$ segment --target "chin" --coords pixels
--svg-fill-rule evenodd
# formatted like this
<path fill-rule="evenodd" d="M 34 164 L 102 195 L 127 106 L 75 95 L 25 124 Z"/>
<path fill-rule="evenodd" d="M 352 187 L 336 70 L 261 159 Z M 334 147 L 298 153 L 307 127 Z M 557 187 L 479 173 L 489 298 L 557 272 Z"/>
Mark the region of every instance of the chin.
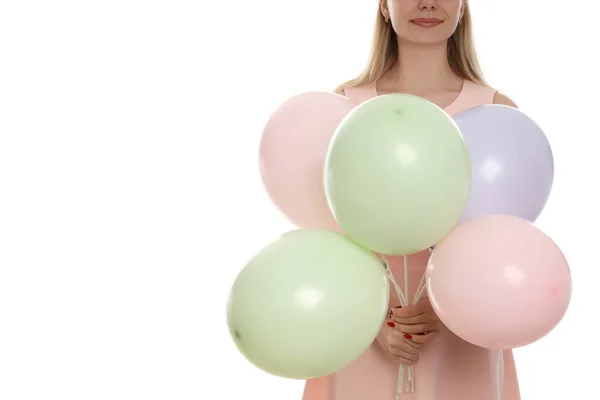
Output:
<path fill-rule="evenodd" d="M 402 38 L 401 40 L 407 43 L 418 45 L 436 45 L 446 43 L 448 38 Z"/>
<path fill-rule="evenodd" d="M 433 45 L 445 43 L 447 42 L 451 35 L 445 35 L 435 34 L 431 33 L 426 33 L 418 35 L 413 34 L 404 36 L 399 35 L 398 39 L 404 42 L 413 44 L 424 45 Z"/>

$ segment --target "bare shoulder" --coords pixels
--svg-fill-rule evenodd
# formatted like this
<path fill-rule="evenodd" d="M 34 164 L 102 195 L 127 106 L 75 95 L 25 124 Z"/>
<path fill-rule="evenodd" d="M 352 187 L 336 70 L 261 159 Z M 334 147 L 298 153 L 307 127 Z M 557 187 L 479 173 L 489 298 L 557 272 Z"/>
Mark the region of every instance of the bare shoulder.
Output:
<path fill-rule="evenodd" d="M 496 92 L 493 100 L 494 104 L 506 105 L 511 107 L 518 108 L 518 107 L 514 101 L 504 94 L 500 92 Z"/>

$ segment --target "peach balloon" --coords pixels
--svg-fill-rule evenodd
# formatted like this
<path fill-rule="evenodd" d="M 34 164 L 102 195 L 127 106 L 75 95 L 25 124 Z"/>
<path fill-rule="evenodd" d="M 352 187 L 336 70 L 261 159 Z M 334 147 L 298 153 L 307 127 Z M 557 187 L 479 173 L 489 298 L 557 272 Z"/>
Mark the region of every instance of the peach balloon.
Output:
<path fill-rule="evenodd" d="M 357 104 L 346 97 L 331 92 L 308 92 L 293 97 L 284 102 L 271 116 L 264 129 L 260 145 L 260 169 L 263 182 L 270 198 L 282 213 L 293 223 L 302 228 L 314 228 L 341 231 L 329 208 L 324 191 L 324 162 L 329 143 L 338 125 Z"/>
<path fill-rule="evenodd" d="M 548 334 L 562 320 L 570 302 L 572 286 L 569 266 L 562 252 L 552 240 L 529 221 L 516 216 L 502 215 L 485 215 L 460 224 L 435 247 L 427 268 L 427 292 L 433 307 L 442 322 L 455 334 L 464 340 L 478 346 L 493 349 L 513 349 L 533 343 Z"/>

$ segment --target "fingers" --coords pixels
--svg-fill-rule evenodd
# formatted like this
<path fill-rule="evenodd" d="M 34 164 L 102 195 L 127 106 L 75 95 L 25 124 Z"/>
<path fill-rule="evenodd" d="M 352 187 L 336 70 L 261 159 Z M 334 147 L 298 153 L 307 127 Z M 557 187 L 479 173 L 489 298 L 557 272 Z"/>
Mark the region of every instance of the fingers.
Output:
<path fill-rule="evenodd" d="M 395 318 L 407 319 L 416 317 L 420 315 L 424 314 L 425 310 L 419 310 L 415 304 L 414 306 L 402 307 L 395 308 L 391 310 L 392 312 L 392 317 Z"/>
<path fill-rule="evenodd" d="M 438 336 L 440 334 L 437 332 L 430 332 L 423 335 L 413 335 L 411 341 L 417 344 L 421 345 L 426 343 Z"/>
<path fill-rule="evenodd" d="M 419 348 L 415 347 L 416 344 L 411 344 L 404 340 L 396 344 L 390 345 L 390 353 L 399 360 L 403 363 L 407 365 L 411 365 L 415 363 L 419 360 Z"/>
<path fill-rule="evenodd" d="M 411 365 L 419 359 L 420 344 L 410 341 L 404 337 L 405 334 L 395 329 L 389 328 L 386 335 L 386 345 L 385 347 L 390 355 L 395 359 L 406 365 Z"/>
<path fill-rule="evenodd" d="M 418 343 L 414 341 L 411 339 L 407 339 L 405 335 L 406 334 L 401 334 L 403 335 L 403 339 L 407 344 L 407 345 L 412 347 L 418 350 L 421 346 L 420 343 Z"/>
<path fill-rule="evenodd" d="M 418 360 L 418 356 L 416 360 L 414 360 L 398 356 L 394 356 L 394 358 L 398 360 L 400 363 L 405 365 L 408 366 L 414 365 Z"/>
<path fill-rule="evenodd" d="M 403 333 L 408 334 L 415 335 L 420 334 L 426 332 L 435 332 L 439 331 L 437 323 L 428 323 L 422 324 L 406 325 L 397 323 L 394 328 Z"/>
<path fill-rule="evenodd" d="M 419 349 L 407 343 L 402 344 L 397 346 L 390 346 L 391 351 L 394 355 L 403 357 L 408 359 L 412 359 L 416 361 L 418 358 L 419 353 Z"/>
<path fill-rule="evenodd" d="M 390 335 L 390 346 L 397 348 L 407 348 L 410 353 L 417 354 L 420 348 L 420 344 L 413 341 L 414 340 L 408 339 L 405 335 L 407 334 L 397 330 L 393 330 Z"/>
<path fill-rule="evenodd" d="M 433 311 L 430 301 L 426 296 L 416 304 L 405 307 L 400 307 L 392 309 L 392 315 L 402 318 L 408 318 L 412 317 L 429 312 Z"/>
<path fill-rule="evenodd" d="M 411 325 L 427 323 L 439 320 L 430 304 L 428 299 L 426 299 L 417 304 L 403 308 L 396 308 L 392 309 L 389 315 L 393 321 L 402 324 Z"/>
<path fill-rule="evenodd" d="M 395 322 L 402 324 L 408 325 L 412 325 L 421 323 L 426 322 L 427 317 L 425 313 L 421 313 L 406 317 L 399 316 L 394 312 L 392 312 L 392 314 L 391 319 Z"/>

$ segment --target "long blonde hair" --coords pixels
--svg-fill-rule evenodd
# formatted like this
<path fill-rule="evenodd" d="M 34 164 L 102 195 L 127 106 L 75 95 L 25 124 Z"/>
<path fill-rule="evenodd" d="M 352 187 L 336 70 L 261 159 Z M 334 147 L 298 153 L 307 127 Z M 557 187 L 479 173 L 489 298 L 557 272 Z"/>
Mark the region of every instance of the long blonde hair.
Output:
<path fill-rule="evenodd" d="M 397 36 L 390 23 L 386 22 L 378 6 L 378 8 L 371 49 L 367 64 L 364 69 L 358 77 L 343 83 L 334 90 L 342 95 L 345 88 L 365 86 L 374 83 L 390 70 L 398 58 Z M 463 17 L 453 35 L 449 38 L 447 48 L 447 56 L 449 64 L 454 73 L 462 78 L 479 84 L 486 85 L 477 57 L 473 41 L 471 17 L 467 3 L 464 10 Z"/>

